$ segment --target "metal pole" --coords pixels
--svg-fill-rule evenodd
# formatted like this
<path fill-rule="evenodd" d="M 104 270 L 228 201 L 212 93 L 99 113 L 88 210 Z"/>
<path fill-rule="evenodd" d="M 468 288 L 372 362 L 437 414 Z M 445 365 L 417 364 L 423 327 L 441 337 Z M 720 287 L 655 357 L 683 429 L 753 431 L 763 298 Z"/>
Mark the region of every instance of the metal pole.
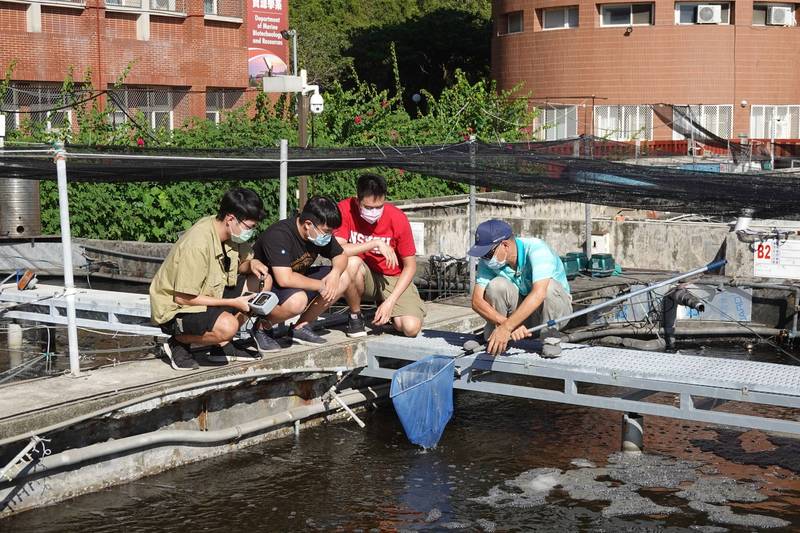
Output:
<path fill-rule="evenodd" d="M 775 133 L 776 118 L 773 110 L 773 115 L 771 123 L 771 131 L 770 154 L 770 170 L 774 172 L 775 166 L 774 160 L 775 142 Z"/>
<path fill-rule="evenodd" d="M 66 166 L 66 153 L 63 143 L 59 142 L 55 146 L 56 151 L 55 158 L 57 174 L 59 201 L 60 223 L 63 258 L 65 297 L 66 303 L 70 372 L 75 377 L 80 376 L 78 344 L 76 323 L 75 294 L 73 272 L 71 234 L 70 226 Z"/>
<path fill-rule="evenodd" d="M 293 75 L 298 76 L 297 63 L 297 29 L 292 30 L 292 45 Z"/>
<path fill-rule="evenodd" d="M 299 146 L 306 149 L 308 142 L 307 128 L 308 106 L 308 97 L 301 92 L 298 96 L 298 134 Z M 302 210 L 307 200 L 308 192 L 308 178 L 302 175 L 299 179 L 299 209 Z"/>
<path fill-rule="evenodd" d="M 591 204 L 585 202 L 584 206 L 585 214 L 585 231 L 586 235 L 585 248 L 585 252 L 588 260 L 591 260 L 592 252 L 592 244 L 591 240 L 592 234 L 592 225 Z"/>
<path fill-rule="evenodd" d="M 470 246 L 474 245 L 475 241 L 475 234 L 477 226 L 476 201 L 476 187 L 474 181 L 475 177 L 473 173 L 469 191 L 469 198 L 468 217 Z M 474 290 L 476 279 L 477 258 L 469 256 L 469 287 L 470 293 Z M 470 168 L 474 169 L 476 165 L 476 150 L 475 137 L 473 134 L 470 138 L 469 152 L 470 160 Z"/>
<path fill-rule="evenodd" d="M 279 218 L 282 220 L 287 218 L 288 186 L 288 140 L 284 139 L 280 139 L 280 175 L 279 198 Z"/>
<path fill-rule="evenodd" d="M 585 308 L 534 327 L 528 329 L 529 332 L 534 333 L 547 328 L 551 328 L 555 325 L 568 322 L 570 320 L 610 306 L 620 302 L 628 300 L 642 294 L 650 292 L 658 288 L 672 284 L 692 276 L 703 273 L 707 271 L 717 270 L 726 264 L 727 260 L 721 259 L 687 272 L 631 292 Z"/>

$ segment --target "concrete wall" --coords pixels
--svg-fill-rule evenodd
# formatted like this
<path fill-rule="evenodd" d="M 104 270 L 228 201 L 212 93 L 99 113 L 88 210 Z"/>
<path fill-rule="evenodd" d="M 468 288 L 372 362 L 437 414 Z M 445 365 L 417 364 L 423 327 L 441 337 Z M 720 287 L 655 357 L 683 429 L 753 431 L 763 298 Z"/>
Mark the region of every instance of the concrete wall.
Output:
<path fill-rule="evenodd" d="M 725 274 L 735 276 L 753 276 L 753 254 L 748 244 L 739 242 L 728 223 L 669 221 L 670 214 L 613 208 L 591 205 L 593 235 L 609 234 L 613 257 L 623 268 L 686 271 L 710 262 L 720 254 L 730 260 Z M 578 203 L 521 199 L 523 206 L 516 207 L 478 203 L 478 223 L 491 218 L 500 218 L 509 222 L 520 235 L 543 238 L 560 256 L 572 251 L 582 251 L 586 237 L 584 217 L 584 204 Z M 471 240 L 466 204 L 454 206 L 406 210 L 410 220 L 425 223 L 425 251 L 428 256 L 439 253 L 463 258 Z M 508 201 L 520 200 L 520 196 L 510 195 L 492 197 Z"/>

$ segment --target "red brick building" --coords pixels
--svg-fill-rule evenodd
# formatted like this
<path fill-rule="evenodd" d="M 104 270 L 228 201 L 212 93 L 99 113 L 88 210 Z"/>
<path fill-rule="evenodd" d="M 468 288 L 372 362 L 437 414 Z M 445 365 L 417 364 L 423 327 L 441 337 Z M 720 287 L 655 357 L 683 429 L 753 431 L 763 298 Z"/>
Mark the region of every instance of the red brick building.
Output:
<path fill-rule="evenodd" d="M 219 118 L 219 111 L 238 105 L 248 84 L 247 34 L 244 0 L 0 0 L 0 65 L 3 69 L 15 60 L 12 88 L 6 95 L 1 109 L 34 112 L 7 115 L 7 127 L 14 128 L 26 116 L 55 127 L 72 118 L 70 111 L 50 111 L 59 100 L 61 85 L 70 67 L 74 68 L 74 78 L 77 83 L 89 75 L 94 89 L 116 89 L 106 97 L 129 111 L 142 112 L 153 127 L 175 128 L 191 116 Z M 126 121 L 126 112 L 114 113 L 114 120 Z M 120 87 L 113 87 L 131 65 Z"/>
<path fill-rule="evenodd" d="M 495 30 L 492 45 L 492 74 L 504 90 L 521 83 L 541 112 L 542 138 L 555 139 L 586 133 L 622 140 L 683 138 L 655 115 L 649 104 L 667 103 L 687 107 L 693 119 L 724 138 L 769 138 L 774 127 L 776 138 L 800 138 L 800 69 L 796 68 L 800 44 L 800 27 L 796 27 L 796 4 L 747 0 L 727 2 L 691 2 L 662 0 L 646 3 L 622 3 L 599 0 L 493 0 Z"/>

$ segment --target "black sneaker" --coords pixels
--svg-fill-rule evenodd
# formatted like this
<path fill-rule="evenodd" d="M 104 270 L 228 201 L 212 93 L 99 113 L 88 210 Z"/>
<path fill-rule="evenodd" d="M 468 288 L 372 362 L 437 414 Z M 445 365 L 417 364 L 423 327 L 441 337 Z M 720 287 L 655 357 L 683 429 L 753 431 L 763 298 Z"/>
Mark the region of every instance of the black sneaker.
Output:
<path fill-rule="evenodd" d="M 250 332 L 259 353 L 264 354 L 279 351 L 283 348 L 280 345 L 271 335 L 271 330 L 261 329 L 254 326 Z"/>
<path fill-rule="evenodd" d="M 349 317 L 347 326 L 345 332 L 348 337 L 361 337 L 367 335 L 364 319 L 362 313 L 358 313 L 357 317 L 353 318 L 351 314 Z"/>
<path fill-rule="evenodd" d="M 171 367 L 175 370 L 197 370 L 199 366 L 192 356 L 189 350 L 189 345 L 177 341 L 174 337 L 170 337 L 163 345 L 163 350 Z"/>
<path fill-rule="evenodd" d="M 313 332 L 313 330 L 308 325 L 302 326 L 304 327 L 290 329 L 289 333 L 289 337 L 295 342 L 302 345 L 315 346 L 319 346 L 327 344 L 327 340 Z"/>
<path fill-rule="evenodd" d="M 223 346 L 215 346 L 211 348 L 207 359 L 212 362 L 223 363 L 245 361 L 251 361 L 262 358 L 258 352 L 254 352 L 237 347 L 234 343 L 230 342 Z"/>

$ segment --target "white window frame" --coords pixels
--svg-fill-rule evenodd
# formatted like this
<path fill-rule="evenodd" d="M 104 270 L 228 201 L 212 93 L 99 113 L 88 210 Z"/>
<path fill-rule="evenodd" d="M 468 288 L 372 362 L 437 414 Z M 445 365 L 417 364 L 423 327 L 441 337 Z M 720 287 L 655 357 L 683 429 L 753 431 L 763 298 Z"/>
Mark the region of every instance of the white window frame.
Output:
<path fill-rule="evenodd" d="M 219 124 L 221 119 L 221 114 L 220 110 L 215 110 L 207 109 L 206 112 L 206 119 L 211 121 L 216 124 Z"/>
<path fill-rule="evenodd" d="M 785 110 L 784 117 L 789 119 L 781 124 L 775 124 L 776 128 L 775 135 L 775 139 L 787 139 L 800 137 L 800 104 L 779 104 L 775 105 L 765 104 L 758 104 L 756 105 L 751 105 L 750 120 L 750 138 L 757 138 L 768 139 L 772 138 L 772 120 L 767 118 L 768 110 L 773 118 L 781 111 Z M 754 119 L 757 111 L 761 111 L 762 120 L 762 124 L 757 124 Z M 785 134 L 777 128 L 785 131 Z"/>
<path fill-rule="evenodd" d="M 219 7 L 218 0 L 204 0 L 204 14 L 207 15 L 218 15 L 219 9 Z M 206 10 L 206 7 L 209 3 L 212 7 L 212 11 L 210 11 Z"/>
<path fill-rule="evenodd" d="M 691 1 L 689 2 L 675 2 L 674 7 L 674 14 L 675 24 L 682 26 L 705 25 L 714 25 L 712 24 L 699 24 L 696 19 L 696 8 L 700 5 L 713 5 L 728 6 L 728 20 L 724 22 L 724 20 L 716 25 L 730 25 L 731 11 L 732 6 L 730 2 L 697 2 Z M 680 22 L 680 14 L 679 7 L 682 6 L 693 6 L 695 9 L 695 18 L 693 22 L 685 23 Z"/>
<path fill-rule="evenodd" d="M 688 107 L 691 111 L 690 115 L 687 114 L 687 118 L 707 129 L 720 137 L 727 139 L 733 138 L 734 134 L 733 122 L 734 120 L 734 110 L 732 104 L 710 104 L 698 105 L 674 104 L 684 109 Z M 722 115 L 721 111 L 724 107 L 728 110 L 727 114 L 731 122 L 727 125 L 728 133 L 726 134 L 720 130 L 722 123 L 720 119 Z M 712 110 L 715 110 L 716 120 L 714 124 L 706 124 L 706 116 L 711 114 Z M 673 140 L 685 140 L 690 138 L 683 135 L 673 129 Z M 675 113 L 673 111 L 673 121 L 677 121 Z M 686 125 L 691 128 L 691 123 Z"/>
<path fill-rule="evenodd" d="M 759 2 L 754 2 L 753 9 L 757 6 L 762 7 L 762 6 L 767 8 L 767 12 L 765 14 L 765 24 L 756 24 L 752 22 L 752 16 L 751 19 L 751 25 L 758 27 L 770 27 L 779 28 L 788 26 L 772 25 L 768 24 L 769 13 L 768 10 L 769 7 L 788 7 L 792 9 L 793 19 L 794 23 L 787 27 L 795 27 L 797 24 L 797 8 L 795 4 L 787 3 Z"/>
<path fill-rule="evenodd" d="M 543 140 L 549 141 L 565 139 L 577 137 L 578 123 L 578 105 L 560 105 L 546 105 L 539 108 L 538 125 L 543 134 Z M 574 117 L 571 129 L 568 118 L 570 114 Z M 557 132 L 563 128 L 565 134 L 562 136 Z M 552 120 L 547 116 L 550 114 L 555 115 Z"/>
<path fill-rule="evenodd" d="M 602 4 L 600 14 L 600 27 L 620 27 L 643 26 L 651 26 L 654 24 L 655 10 L 654 3 L 650 2 L 633 2 L 629 3 L 616 3 Z M 621 7 L 623 6 L 628 6 L 629 10 L 629 16 L 628 23 L 614 24 L 604 24 L 604 14 L 606 10 L 612 8 Z M 650 22 L 646 24 L 640 23 L 633 23 L 633 5 L 650 5 Z"/>
<path fill-rule="evenodd" d="M 580 22 L 579 6 L 573 5 L 571 6 L 567 6 L 542 9 L 542 18 L 541 23 L 543 31 L 556 31 L 566 29 L 579 28 Z M 564 25 L 559 27 L 554 27 L 550 28 L 546 27 L 545 23 L 548 12 L 554 12 L 559 10 L 563 12 L 564 20 Z M 577 24 L 573 26 L 569 25 L 569 11 L 574 10 L 578 13 L 576 18 Z"/>
<path fill-rule="evenodd" d="M 625 104 L 623 105 L 609 105 L 595 106 L 593 114 L 594 128 L 594 135 L 616 141 L 645 140 L 653 140 L 653 111 L 651 106 L 646 104 Z M 630 113 L 635 111 L 637 128 L 629 134 L 625 131 L 624 116 L 626 111 Z M 618 127 L 601 127 L 604 121 L 611 122 L 612 116 Z"/>
<path fill-rule="evenodd" d="M 156 115 L 162 113 L 168 113 L 168 124 L 167 128 L 171 133 L 174 129 L 174 113 L 176 102 L 180 102 L 181 98 L 177 96 L 181 93 L 180 88 L 170 87 L 152 87 L 124 86 L 121 90 L 117 91 L 114 98 L 124 106 L 127 113 L 132 109 L 136 109 L 142 113 L 153 130 L 157 129 L 157 120 Z M 130 95 L 137 92 L 143 92 L 147 94 L 146 99 L 146 105 L 135 105 L 130 103 Z M 165 91 L 167 99 L 167 104 L 154 104 L 152 101 L 152 93 L 158 91 Z M 116 124 L 113 118 L 114 114 L 122 111 L 117 109 L 111 113 L 112 124 Z M 128 121 L 127 115 L 120 125 Z"/>
<path fill-rule="evenodd" d="M 525 25 L 525 18 L 523 10 L 514 10 L 516 11 L 511 11 L 504 14 L 502 19 L 503 23 L 502 30 L 499 35 L 514 35 L 524 33 Z M 511 15 L 516 15 L 519 14 L 521 21 L 521 29 L 518 31 L 510 31 Z"/>

